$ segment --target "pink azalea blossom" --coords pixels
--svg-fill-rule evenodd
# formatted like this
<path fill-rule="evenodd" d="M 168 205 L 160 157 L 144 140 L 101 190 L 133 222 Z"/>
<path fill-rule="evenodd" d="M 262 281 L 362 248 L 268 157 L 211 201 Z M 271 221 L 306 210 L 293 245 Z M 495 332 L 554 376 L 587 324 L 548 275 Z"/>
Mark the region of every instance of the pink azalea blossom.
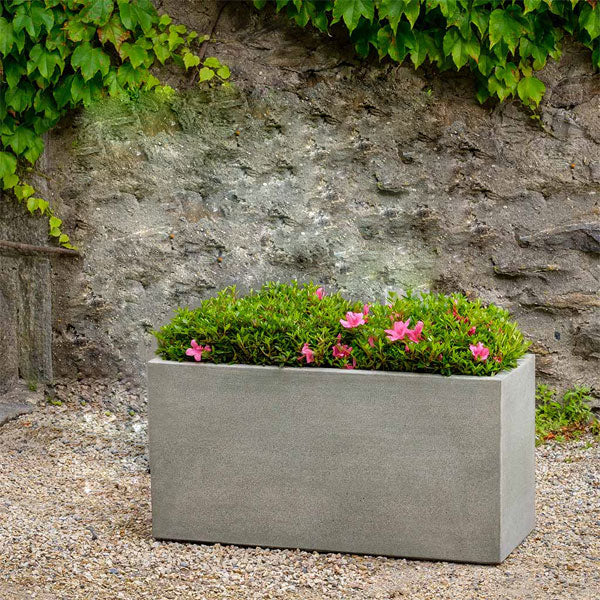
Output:
<path fill-rule="evenodd" d="M 368 304 L 364 304 L 363 309 L 363 313 L 365 316 L 368 315 L 368 314 L 370 310 L 370 306 Z"/>
<path fill-rule="evenodd" d="M 418 321 L 414 329 L 410 330 L 410 329 L 406 331 L 406 334 L 411 341 L 416 343 L 420 342 L 422 338 L 421 334 L 423 329 L 423 321 Z"/>
<path fill-rule="evenodd" d="M 352 351 L 352 347 L 347 345 L 338 343 L 332 349 L 332 353 L 335 358 L 344 358 L 349 357 Z"/>
<path fill-rule="evenodd" d="M 489 349 L 484 346 L 481 341 L 476 344 L 478 345 L 470 345 L 469 347 L 475 360 L 486 361 L 489 355 Z"/>
<path fill-rule="evenodd" d="M 498 357 L 497 355 L 493 357 L 493 360 L 497 362 L 497 363 L 501 363 L 502 361 L 502 360 L 499 355 Z"/>
<path fill-rule="evenodd" d="M 472 326 L 469 330 L 467 334 L 470 336 L 474 335 L 475 331 L 476 331 L 476 327 L 474 326 Z"/>
<path fill-rule="evenodd" d="M 314 362 L 314 353 L 310 348 L 308 344 L 309 343 L 305 343 L 302 348 L 301 351 L 301 356 L 297 359 L 301 361 L 301 360 L 305 359 L 307 364 Z"/>
<path fill-rule="evenodd" d="M 368 344 L 373 348 L 375 345 L 374 338 L 373 336 L 369 336 L 368 340 Z"/>
<path fill-rule="evenodd" d="M 191 342 L 191 347 L 186 350 L 186 355 L 194 358 L 198 362 L 202 360 L 202 355 L 205 351 L 207 353 L 211 351 L 211 347 L 209 345 L 203 346 L 198 344 L 194 338 Z"/>
<path fill-rule="evenodd" d="M 319 287 L 316 291 L 315 294 L 319 300 L 322 300 L 325 294 L 323 287 Z"/>
<path fill-rule="evenodd" d="M 352 364 L 348 363 L 347 362 L 344 366 L 345 369 L 353 369 L 356 367 L 357 363 L 356 364 L 356 360 L 353 356 L 352 360 Z"/>
<path fill-rule="evenodd" d="M 388 340 L 393 341 L 401 340 L 407 335 L 410 318 L 404 322 L 400 321 L 394 322 L 391 329 L 384 330 L 387 335 Z"/>
<path fill-rule="evenodd" d="M 340 318 L 340 322 L 344 328 L 354 328 L 366 323 L 365 316 L 363 313 L 347 312 L 346 315 L 346 320 Z"/>

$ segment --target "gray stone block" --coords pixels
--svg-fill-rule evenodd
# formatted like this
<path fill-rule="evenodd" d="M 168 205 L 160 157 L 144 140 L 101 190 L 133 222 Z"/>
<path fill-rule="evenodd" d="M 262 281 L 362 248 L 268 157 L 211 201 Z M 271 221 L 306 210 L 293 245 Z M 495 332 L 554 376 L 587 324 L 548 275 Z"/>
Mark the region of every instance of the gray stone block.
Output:
<path fill-rule="evenodd" d="M 153 524 L 154 537 L 164 539 L 319 550 L 499 564 L 534 527 L 534 357 L 528 354 L 514 370 L 491 377 L 453 376 L 384 372 L 177 363 L 155 359 L 149 362 L 149 415 Z"/>

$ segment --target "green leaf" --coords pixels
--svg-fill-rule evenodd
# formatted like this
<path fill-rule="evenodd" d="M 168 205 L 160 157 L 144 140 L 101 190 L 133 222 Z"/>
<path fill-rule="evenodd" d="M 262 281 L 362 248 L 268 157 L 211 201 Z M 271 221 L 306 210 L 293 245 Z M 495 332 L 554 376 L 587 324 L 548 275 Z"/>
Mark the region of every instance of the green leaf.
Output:
<path fill-rule="evenodd" d="M 35 190 L 31 185 L 27 184 L 23 184 L 15 187 L 14 192 L 16 197 L 20 200 L 24 200 L 28 198 L 34 194 Z"/>
<path fill-rule="evenodd" d="M 222 79 L 228 79 L 231 75 L 229 67 L 225 65 L 217 69 L 217 75 Z"/>
<path fill-rule="evenodd" d="M 534 77 L 524 77 L 519 82 L 517 88 L 518 94 L 520 98 L 525 104 L 538 106 L 545 92 L 546 88 L 543 82 Z"/>
<path fill-rule="evenodd" d="M 118 4 L 120 17 L 123 24 L 127 29 L 134 30 L 139 25 L 144 33 L 148 33 L 153 26 L 154 22 L 158 20 L 156 12 L 154 8 L 151 4 L 146 4 L 142 5 L 139 1 L 135 4 L 127 0 L 119 0 Z"/>
<path fill-rule="evenodd" d="M 66 32 L 69 39 L 74 42 L 89 41 L 93 38 L 95 30 L 93 26 L 85 24 L 78 20 L 74 19 L 67 22 Z"/>
<path fill-rule="evenodd" d="M 204 66 L 212 68 L 218 68 L 222 66 L 220 61 L 215 57 L 208 57 L 204 60 L 203 64 Z"/>
<path fill-rule="evenodd" d="M 17 112 L 22 112 L 31 106 L 33 102 L 35 90 L 29 82 L 26 82 L 12 89 L 8 89 L 5 93 L 6 106 L 12 108 Z"/>
<path fill-rule="evenodd" d="M 118 50 L 120 50 L 122 43 L 129 38 L 130 33 L 124 29 L 120 20 L 117 15 L 113 15 L 109 22 L 104 26 L 98 29 L 98 37 L 101 43 L 104 45 L 109 42 Z"/>
<path fill-rule="evenodd" d="M 81 12 L 79 16 L 83 22 L 92 23 L 101 27 L 107 23 L 114 9 L 114 4 L 113 0 L 86 0 L 86 5 Z"/>
<path fill-rule="evenodd" d="M 451 55 L 454 63 L 458 70 L 467 63 L 469 58 L 473 58 L 476 62 L 479 57 L 480 47 L 475 39 L 465 40 L 457 30 L 453 28 L 446 33 L 443 43 L 443 50 L 445 55 Z"/>
<path fill-rule="evenodd" d="M 33 214 L 38 207 L 38 199 L 33 197 L 30 197 L 27 201 L 27 208 L 30 213 Z"/>
<path fill-rule="evenodd" d="M 207 67 L 204 67 L 200 69 L 199 74 L 199 82 L 211 80 L 214 77 L 215 73 L 213 70 Z"/>
<path fill-rule="evenodd" d="M 108 72 L 110 67 L 110 59 L 108 55 L 103 52 L 100 48 L 94 48 L 91 44 L 86 42 L 78 45 L 71 56 L 71 65 L 75 68 L 79 68 L 85 81 L 89 80 L 98 72 L 105 76 Z"/>
<path fill-rule="evenodd" d="M 490 47 L 492 47 L 502 40 L 506 42 L 510 50 L 514 53 L 524 29 L 521 23 L 511 16 L 508 10 L 496 9 L 491 13 L 489 21 L 489 31 Z"/>
<path fill-rule="evenodd" d="M 63 62 L 58 54 L 48 52 L 43 48 L 41 44 L 36 44 L 30 51 L 30 59 L 27 66 L 27 73 L 30 74 L 37 68 L 40 74 L 46 79 L 50 79 L 56 68 Z"/>
<path fill-rule="evenodd" d="M 6 190 L 13 188 L 19 183 L 19 178 L 15 173 L 3 176 L 3 189 Z M 0 171 L 2 167 L 1 162 L 2 160 L 0 156 Z"/>
<path fill-rule="evenodd" d="M 374 16 L 374 7 L 373 0 L 335 0 L 333 11 L 334 23 L 342 19 L 351 33 L 357 26 L 361 16 L 365 17 L 367 20 L 372 21 Z"/>
<path fill-rule="evenodd" d="M 66 234 L 62 234 L 59 236 L 59 240 L 58 240 L 60 244 L 65 244 L 69 242 L 70 240 L 69 236 Z"/>
<path fill-rule="evenodd" d="M 172 18 L 167 14 L 162 14 L 159 19 L 158 24 L 161 29 L 165 28 L 172 23 Z"/>
<path fill-rule="evenodd" d="M 7 21 L 4 17 L 0 17 L 0 54 L 6 56 L 11 50 L 15 42 L 15 38 L 14 34 L 13 25 Z"/>
<path fill-rule="evenodd" d="M 148 61 L 149 56 L 146 50 L 138 43 L 135 44 L 123 43 L 120 52 L 121 56 L 128 58 L 134 68 L 136 68 Z"/>
<path fill-rule="evenodd" d="M 51 228 L 56 229 L 54 228 L 59 228 L 62 224 L 62 220 L 56 216 L 52 216 L 49 220 L 49 224 Z"/>
<path fill-rule="evenodd" d="M 200 58 L 196 55 L 190 52 L 184 54 L 183 58 L 184 64 L 186 69 L 197 66 L 200 64 Z"/>
<path fill-rule="evenodd" d="M 6 187 L 7 179 L 15 173 L 17 164 L 17 159 L 13 154 L 6 152 L 0 151 L 0 177 L 4 178 Z M 13 182 L 13 180 L 9 178 L 8 182 L 9 184 Z M 8 187 L 14 187 L 9 185 Z M 7 190 L 7 187 L 3 188 Z"/>
<path fill-rule="evenodd" d="M 585 4 L 581 11 L 579 18 L 579 26 L 588 32 L 592 40 L 595 40 L 600 34 L 600 7 L 593 8 L 590 4 Z"/>

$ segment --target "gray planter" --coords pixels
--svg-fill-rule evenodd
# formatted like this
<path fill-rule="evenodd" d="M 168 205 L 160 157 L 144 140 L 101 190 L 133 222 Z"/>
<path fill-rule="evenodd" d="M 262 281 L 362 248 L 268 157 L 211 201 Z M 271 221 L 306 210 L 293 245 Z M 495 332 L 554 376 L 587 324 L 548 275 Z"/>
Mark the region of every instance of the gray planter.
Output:
<path fill-rule="evenodd" d="M 453 376 L 309 368 L 287 368 L 167 362 L 156 358 L 149 363 L 149 423 L 154 537 L 163 539 L 293 548 L 499 564 L 534 527 L 534 356 L 528 354 L 514 370 L 491 377 Z"/>

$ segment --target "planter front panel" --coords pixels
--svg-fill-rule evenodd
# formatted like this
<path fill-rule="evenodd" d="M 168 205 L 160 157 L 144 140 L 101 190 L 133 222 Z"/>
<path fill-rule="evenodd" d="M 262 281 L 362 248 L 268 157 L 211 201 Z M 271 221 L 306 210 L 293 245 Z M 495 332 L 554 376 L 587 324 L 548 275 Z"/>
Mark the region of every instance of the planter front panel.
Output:
<path fill-rule="evenodd" d="M 149 364 L 150 444 L 154 536 L 166 539 L 296 548 L 476 562 L 498 563 L 533 528 L 533 445 L 533 358 L 527 357 L 515 371 L 492 378 L 450 377 L 418 374 L 177 363 L 156 359 Z M 525 407 L 515 419 L 503 418 L 502 407 Z M 502 514 L 509 515 L 511 531 L 503 531 Z M 523 381 L 509 388 L 507 381 L 520 373 Z M 518 476 L 502 470 L 507 466 L 518 469 Z M 503 494 L 502 486 L 512 488 Z"/>

